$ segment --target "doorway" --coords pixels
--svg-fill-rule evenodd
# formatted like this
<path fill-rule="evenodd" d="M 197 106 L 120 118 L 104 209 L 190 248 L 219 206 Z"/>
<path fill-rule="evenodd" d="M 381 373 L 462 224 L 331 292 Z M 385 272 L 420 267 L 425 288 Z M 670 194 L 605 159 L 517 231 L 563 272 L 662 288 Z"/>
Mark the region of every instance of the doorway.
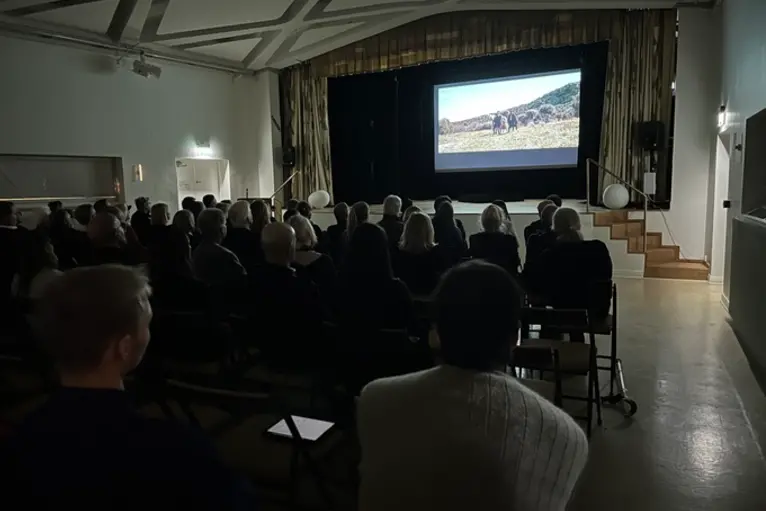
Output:
<path fill-rule="evenodd" d="M 231 199 L 231 191 L 229 165 L 228 159 L 176 158 L 177 187 L 179 206 L 184 197 L 190 196 L 200 201 L 205 195 L 210 194 L 214 195 L 218 201 Z"/>
<path fill-rule="evenodd" d="M 728 199 L 730 164 L 731 135 L 727 134 L 720 134 L 716 139 L 715 181 L 713 211 L 712 248 L 710 266 L 710 281 L 720 283 L 724 281 L 726 262 L 726 245 L 727 233 L 730 221 L 728 217 L 729 210 L 723 207 L 724 201 Z"/>

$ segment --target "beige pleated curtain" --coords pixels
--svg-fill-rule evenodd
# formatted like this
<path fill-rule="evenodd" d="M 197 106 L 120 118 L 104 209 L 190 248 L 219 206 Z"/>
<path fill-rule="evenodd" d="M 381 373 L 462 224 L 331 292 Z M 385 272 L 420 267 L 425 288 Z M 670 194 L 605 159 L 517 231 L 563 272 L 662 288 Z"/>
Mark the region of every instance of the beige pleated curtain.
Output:
<path fill-rule="evenodd" d="M 649 170 L 649 154 L 635 145 L 635 127 L 637 122 L 651 120 L 662 121 L 666 128 L 664 137 L 667 142 L 671 114 L 672 86 L 675 70 L 676 10 L 660 10 L 516 11 L 456 12 L 426 18 L 327 53 L 301 65 L 284 70 L 282 74 L 284 114 L 291 127 L 284 142 L 297 148 L 297 169 L 303 172 L 292 188 L 293 197 L 303 197 L 320 187 L 331 192 L 332 181 L 327 123 L 327 77 L 382 71 L 439 61 L 476 57 L 530 49 L 558 47 L 609 41 L 609 49 L 602 129 L 600 164 L 641 189 L 643 173 Z M 667 158 L 662 154 L 659 162 L 657 199 L 669 191 L 663 188 Z M 599 190 L 614 181 L 598 176 Z"/>

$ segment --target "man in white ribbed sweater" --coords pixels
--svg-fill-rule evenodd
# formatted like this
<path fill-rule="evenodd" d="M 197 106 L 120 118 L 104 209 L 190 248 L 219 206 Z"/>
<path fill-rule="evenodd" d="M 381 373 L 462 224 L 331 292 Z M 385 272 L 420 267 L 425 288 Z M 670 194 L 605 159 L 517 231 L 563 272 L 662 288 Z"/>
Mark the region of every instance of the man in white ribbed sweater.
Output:
<path fill-rule="evenodd" d="M 496 266 L 481 262 L 469 262 L 453 269 L 444 276 L 435 296 L 436 328 L 443 364 L 433 369 L 398 377 L 377 380 L 366 386 L 359 400 L 358 427 L 362 451 L 360 501 L 360 511 L 493 510 L 533 511 L 564 510 L 587 460 L 587 440 L 581 428 L 565 413 L 502 371 L 511 346 L 517 336 L 521 299 L 520 291 L 508 273 Z"/>

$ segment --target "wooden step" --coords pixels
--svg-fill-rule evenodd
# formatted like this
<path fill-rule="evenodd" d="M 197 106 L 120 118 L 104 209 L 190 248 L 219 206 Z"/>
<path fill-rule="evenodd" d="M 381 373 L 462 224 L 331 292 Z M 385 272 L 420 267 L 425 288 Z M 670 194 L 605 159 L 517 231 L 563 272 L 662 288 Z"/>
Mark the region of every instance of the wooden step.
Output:
<path fill-rule="evenodd" d="M 696 261 L 679 260 L 677 261 L 658 263 L 647 263 L 645 270 L 644 276 L 648 278 L 661 278 L 703 281 L 708 280 L 709 268 L 707 264 L 702 262 Z"/>
<path fill-rule="evenodd" d="M 612 223 L 610 235 L 611 239 L 628 239 L 632 237 L 643 237 L 644 224 L 644 220 L 630 220 L 628 221 Z"/>
<path fill-rule="evenodd" d="M 629 210 L 618 210 L 616 211 L 603 211 L 594 213 L 593 224 L 595 226 L 611 226 L 613 223 L 629 221 Z"/>
<path fill-rule="evenodd" d="M 645 261 L 647 266 L 652 263 L 663 263 L 676 261 L 680 261 L 680 250 L 678 246 L 660 246 L 662 247 L 652 248 L 646 251 L 646 256 Z"/>
<path fill-rule="evenodd" d="M 628 238 L 628 253 L 644 253 L 643 243 L 644 245 L 644 238 L 642 234 L 640 237 L 634 237 Z M 647 244 L 649 249 L 658 248 L 662 246 L 662 233 L 654 232 L 649 232 L 647 235 Z"/>

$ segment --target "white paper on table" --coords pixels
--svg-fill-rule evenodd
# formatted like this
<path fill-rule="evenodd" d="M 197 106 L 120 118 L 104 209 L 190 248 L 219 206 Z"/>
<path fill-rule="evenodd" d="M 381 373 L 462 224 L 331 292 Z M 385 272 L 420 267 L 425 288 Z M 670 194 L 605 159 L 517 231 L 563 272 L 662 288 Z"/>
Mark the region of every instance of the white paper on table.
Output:
<path fill-rule="evenodd" d="M 301 437 L 306 440 L 312 441 L 316 441 L 334 425 L 334 423 L 315 419 L 298 416 L 291 416 L 296 426 Z M 268 432 L 282 437 L 293 438 L 284 418 L 267 430 Z"/>

